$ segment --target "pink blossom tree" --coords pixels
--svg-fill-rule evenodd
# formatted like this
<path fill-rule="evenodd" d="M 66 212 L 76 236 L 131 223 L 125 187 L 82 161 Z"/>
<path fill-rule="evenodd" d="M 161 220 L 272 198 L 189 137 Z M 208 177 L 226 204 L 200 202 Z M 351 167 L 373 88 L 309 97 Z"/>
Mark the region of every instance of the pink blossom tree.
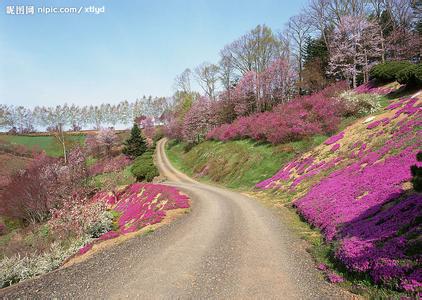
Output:
<path fill-rule="evenodd" d="M 258 104 L 258 111 L 264 111 L 269 110 L 275 105 L 280 103 L 287 102 L 292 96 L 294 89 L 294 81 L 297 77 L 290 65 L 288 61 L 284 59 L 278 59 L 271 64 L 265 71 L 260 74 L 260 87 L 262 91 L 262 97 Z"/>
<path fill-rule="evenodd" d="M 382 50 L 381 46 L 382 42 L 378 25 L 361 16 L 342 16 L 333 33 L 329 48 L 330 54 L 329 69 L 329 73 L 334 76 L 351 80 L 353 87 L 357 86 L 357 76 L 363 72 L 366 73 L 365 80 L 368 79 L 367 74 L 370 63 L 382 56 Z"/>
<path fill-rule="evenodd" d="M 258 74 L 253 71 L 249 71 L 240 80 L 232 94 L 232 100 L 234 104 L 234 110 L 237 116 L 243 116 L 248 115 L 256 111 L 257 104 L 258 90 Z"/>
<path fill-rule="evenodd" d="M 183 126 L 182 132 L 184 139 L 190 142 L 198 142 L 205 137 L 206 133 L 210 130 L 212 124 L 211 113 L 211 102 L 207 97 L 202 97 L 195 101 L 192 106 L 185 116 Z"/>
<path fill-rule="evenodd" d="M 97 132 L 96 139 L 100 147 L 104 148 L 105 155 L 110 155 L 112 147 L 115 145 L 118 140 L 118 138 L 114 130 L 106 128 L 107 129 L 101 129 L 98 133 Z"/>

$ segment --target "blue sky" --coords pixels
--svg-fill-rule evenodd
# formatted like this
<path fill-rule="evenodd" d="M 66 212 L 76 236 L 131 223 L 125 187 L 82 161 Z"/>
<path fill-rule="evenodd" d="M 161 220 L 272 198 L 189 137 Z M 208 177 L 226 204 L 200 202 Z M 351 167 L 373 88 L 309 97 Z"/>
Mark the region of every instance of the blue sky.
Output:
<path fill-rule="evenodd" d="M 143 95 L 168 96 L 173 93 L 173 78 L 187 67 L 192 68 L 204 61 L 217 62 L 219 50 L 224 46 L 259 24 L 266 24 L 276 31 L 281 29 L 289 17 L 299 12 L 306 0 L 296 1 L 268 0 L 251 1 L 247 0 L 144 0 L 132 1 L 126 0 L 78 1 L 74 0 L 56 1 L 15 1 L 1 0 L 0 8 L 0 103 L 30 106 L 66 103 L 85 104 L 114 103 L 126 99 L 131 101 Z M 41 7 L 87 7 L 92 5 L 105 8 L 105 14 L 58 14 L 10 15 L 6 14 L 6 7 L 15 5 Z"/>

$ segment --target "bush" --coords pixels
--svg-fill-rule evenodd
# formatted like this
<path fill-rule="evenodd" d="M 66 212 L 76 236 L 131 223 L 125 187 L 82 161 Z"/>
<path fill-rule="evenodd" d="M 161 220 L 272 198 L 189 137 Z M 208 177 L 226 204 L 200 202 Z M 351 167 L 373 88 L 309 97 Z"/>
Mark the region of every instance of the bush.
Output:
<path fill-rule="evenodd" d="M 359 117 L 369 114 L 373 113 L 381 108 L 380 101 L 380 96 L 375 94 L 361 94 L 350 91 L 347 91 L 340 94 L 339 98 L 342 102 L 344 106 L 343 111 L 343 116 L 346 117 L 352 116 Z"/>
<path fill-rule="evenodd" d="M 92 237 L 96 237 L 97 232 L 106 230 L 105 232 L 111 229 L 112 217 L 107 212 L 107 205 L 101 202 L 93 203 L 89 203 L 89 200 L 85 198 L 80 197 L 78 198 L 70 199 L 64 203 L 60 209 L 52 209 L 52 218 L 48 222 L 55 235 L 61 238 L 66 238 L 70 236 L 74 236 L 81 237 L 86 235 Z"/>
<path fill-rule="evenodd" d="M 207 138 L 223 141 L 244 138 L 250 138 L 259 141 L 269 142 L 273 144 L 300 140 L 306 137 L 317 134 L 329 134 L 335 131 L 340 123 L 340 117 L 343 113 L 344 108 L 342 103 L 336 99 L 331 97 L 342 91 L 340 83 L 333 87 L 329 87 L 318 93 L 308 96 L 298 97 L 290 102 L 276 106 L 272 112 L 264 112 L 245 117 L 240 117 L 230 124 L 224 124 L 215 128 L 208 133 Z"/>
<path fill-rule="evenodd" d="M 29 278 L 46 273 L 57 268 L 69 257 L 78 251 L 80 247 L 89 242 L 91 239 L 87 237 L 82 238 L 77 240 L 73 240 L 67 248 L 63 247 L 57 242 L 52 244 L 50 250 L 42 254 L 35 253 L 28 256 L 22 257 L 18 255 L 11 257 L 5 257 L 0 260 L 0 288 L 2 288 Z"/>
<path fill-rule="evenodd" d="M 50 209 L 54 206 L 55 199 L 50 195 L 50 188 L 53 184 L 53 178 L 58 175 L 52 167 L 54 163 L 52 159 L 42 155 L 34 160 L 27 168 L 18 172 L 12 176 L 9 183 L 0 197 L 0 214 L 14 219 L 14 218 L 30 222 L 44 221 L 48 218 Z"/>
<path fill-rule="evenodd" d="M 372 68 L 369 75 L 378 81 L 383 82 L 391 82 L 397 80 L 397 74 L 402 70 L 412 65 L 413 64 L 407 61 L 389 61 L 391 62 L 387 62 L 376 65 Z"/>
<path fill-rule="evenodd" d="M 417 64 L 419 65 L 411 65 L 401 70 L 397 73 L 397 81 L 402 84 L 411 85 L 422 85 L 422 64 Z"/>
<path fill-rule="evenodd" d="M 123 155 L 120 155 L 113 158 L 106 157 L 103 159 L 96 162 L 91 166 L 89 170 L 89 174 L 92 176 L 103 173 L 108 173 L 122 170 L 132 162 L 127 156 Z"/>
<path fill-rule="evenodd" d="M 150 182 L 152 181 L 154 177 L 158 176 L 159 174 L 158 170 L 154 164 L 153 159 L 153 152 L 151 151 L 147 151 L 142 155 L 135 159 L 135 160 L 131 168 L 131 171 L 134 177 L 136 177 L 137 181 L 145 181 Z"/>
<path fill-rule="evenodd" d="M 165 136 L 164 131 L 164 127 L 162 126 L 158 126 L 160 127 L 156 127 L 154 132 L 153 141 L 156 142 L 160 140 Z"/>
<path fill-rule="evenodd" d="M 88 226 L 87 231 L 86 229 L 88 236 L 89 236 L 93 238 L 97 238 L 104 234 L 105 233 L 111 231 L 113 228 L 113 221 L 114 217 L 113 213 L 109 211 L 104 211 L 106 212 L 103 212 L 98 220 Z"/>

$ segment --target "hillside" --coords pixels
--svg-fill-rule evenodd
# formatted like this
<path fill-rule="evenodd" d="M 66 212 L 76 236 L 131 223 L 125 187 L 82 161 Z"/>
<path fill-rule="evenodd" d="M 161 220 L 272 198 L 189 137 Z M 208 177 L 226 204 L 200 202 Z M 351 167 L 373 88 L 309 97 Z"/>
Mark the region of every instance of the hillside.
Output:
<path fill-rule="evenodd" d="M 271 195 L 271 202 L 276 205 L 292 203 L 302 217 L 310 224 L 321 231 L 329 248 L 325 263 L 336 268 L 349 279 L 368 280 L 395 290 L 415 291 L 420 290 L 422 249 L 421 226 L 422 196 L 412 190 L 410 166 L 416 164 L 416 154 L 422 147 L 421 136 L 422 116 L 420 93 L 413 96 L 390 100 L 388 106 L 374 115 L 361 118 L 337 134 L 322 142 L 317 139 L 305 147 L 299 143 L 284 144 L 274 147 L 263 144 L 257 144 L 243 140 L 223 143 L 210 141 L 203 142 L 184 153 L 180 144 L 168 149 L 169 156 L 176 165 L 193 175 L 234 187 L 247 187 L 250 182 L 273 171 L 271 164 L 283 167 L 275 175 L 257 183 L 255 187 L 258 194 Z M 308 147 L 317 144 L 315 148 Z M 327 268 L 322 264 L 321 269 Z"/>

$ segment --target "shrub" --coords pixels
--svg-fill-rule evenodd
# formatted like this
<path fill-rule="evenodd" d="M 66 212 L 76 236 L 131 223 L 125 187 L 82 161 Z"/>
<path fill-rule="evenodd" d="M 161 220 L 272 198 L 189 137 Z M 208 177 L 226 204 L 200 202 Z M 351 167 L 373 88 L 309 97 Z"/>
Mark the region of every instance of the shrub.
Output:
<path fill-rule="evenodd" d="M 12 176 L 9 183 L 3 192 L 0 198 L 0 214 L 11 218 L 15 218 L 29 222 L 34 222 L 46 220 L 49 215 L 50 208 L 53 207 L 55 200 L 49 192 L 53 179 L 58 173 L 51 166 L 55 165 L 52 159 L 44 155 L 40 155 L 25 169 L 18 172 Z"/>
<path fill-rule="evenodd" d="M 87 228 L 86 232 L 89 236 L 93 238 L 97 238 L 110 231 L 113 229 L 113 224 L 114 214 L 109 211 L 104 211 L 96 221 L 90 224 Z"/>
<path fill-rule="evenodd" d="M 93 165 L 90 168 L 89 172 L 91 176 L 92 176 L 103 173 L 108 173 L 122 170 L 122 169 L 131 164 L 132 160 L 127 157 L 124 155 L 119 155 L 119 156 L 112 158 L 107 157 L 103 159 L 98 161 Z"/>
<path fill-rule="evenodd" d="M 362 94 L 356 93 L 352 91 L 346 91 L 339 95 L 339 98 L 342 102 L 344 106 L 343 111 L 343 116 L 347 117 L 350 116 L 360 117 L 369 114 L 373 113 L 381 108 L 380 102 L 380 96 L 375 94 Z"/>
<path fill-rule="evenodd" d="M 137 124 L 134 124 L 131 131 L 131 136 L 124 142 L 125 146 L 122 152 L 128 156 L 133 159 L 141 155 L 146 151 L 147 147 L 146 141 L 145 140 L 141 134 L 141 132 Z"/>
<path fill-rule="evenodd" d="M 336 95 L 343 90 L 341 84 L 338 84 L 333 87 L 329 87 L 318 93 L 308 96 L 298 97 L 290 102 L 277 105 L 272 112 L 265 112 L 239 118 L 230 124 L 224 124 L 215 128 L 208 133 L 207 138 L 223 141 L 244 138 L 250 138 L 259 141 L 269 142 L 275 144 L 299 140 L 312 135 L 325 133 L 330 134 L 336 130 L 340 122 L 340 116 L 343 114 L 344 106 L 341 102 L 331 97 L 332 95 Z"/>
<path fill-rule="evenodd" d="M 90 239 L 84 236 L 83 238 L 72 241 L 68 247 L 63 247 L 57 242 L 52 244 L 50 250 L 42 254 L 35 253 L 28 256 L 22 257 L 18 255 L 11 257 L 5 257 L 0 260 L 0 288 L 2 288 L 29 278 L 46 273 L 57 268 L 69 257 L 78 251 L 82 246 L 90 241 Z"/>
<path fill-rule="evenodd" d="M 155 129 L 153 139 L 154 142 L 156 142 L 160 140 L 164 137 L 165 133 L 165 128 L 162 126 L 157 126 Z"/>
<path fill-rule="evenodd" d="M 413 64 L 407 61 L 390 61 L 388 62 L 382 63 L 374 66 L 371 70 L 369 75 L 378 81 L 383 82 L 391 82 L 397 80 L 397 74 L 402 70 L 412 65 Z"/>
<path fill-rule="evenodd" d="M 397 73 L 397 81 L 402 84 L 411 85 L 422 85 L 422 64 L 417 64 L 419 65 L 411 65 L 401 70 Z"/>
<path fill-rule="evenodd" d="M 89 200 L 83 197 L 75 197 L 64 202 L 63 206 L 59 209 L 51 209 L 52 217 L 49 221 L 49 224 L 56 235 L 62 238 L 65 238 L 69 236 L 76 236 L 80 237 L 86 235 L 95 237 L 97 231 L 102 231 L 108 228 L 111 230 L 112 216 L 106 212 L 107 206 L 103 203 L 89 203 Z"/>
<path fill-rule="evenodd" d="M 421 166 L 413 165 L 411 166 L 412 182 L 413 186 L 415 191 L 420 192 L 422 192 L 422 168 Z M 419 152 L 417 155 L 417 160 L 418 162 L 422 162 L 422 152 Z"/>
<path fill-rule="evenodd" d="M 136 159 L 135 160 L 131 168 L 131 173 L 132 173 L 135 178 L 136 176 L 137 181 L 145 181 L 149 182 L 153 180 L 153 178 L 159 175 L 158 171 L 153 161 L 153 154 L 151 151 L 147 151 Z"/>

